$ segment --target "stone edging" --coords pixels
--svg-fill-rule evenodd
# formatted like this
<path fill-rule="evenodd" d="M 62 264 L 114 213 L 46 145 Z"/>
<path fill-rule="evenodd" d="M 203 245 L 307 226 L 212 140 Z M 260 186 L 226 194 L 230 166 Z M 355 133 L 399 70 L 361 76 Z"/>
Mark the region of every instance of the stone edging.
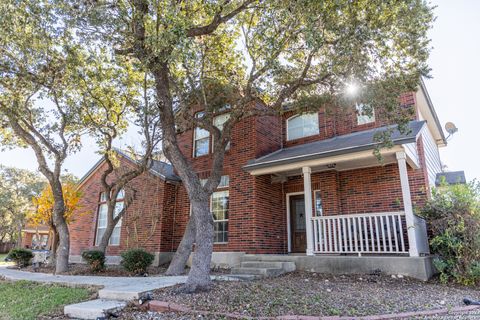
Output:
<path fill-rule="evenodd" d="M 148 309 L 157 312 L 174 312 L 193 313 L 197 314 L 222 316 L 237 319 L 256 319 L 271 320 L 275 319 L 284 320 L 360 320 L 375 320 L 398 319 L 413 318 L 411 317 L 442 315 L 454 313 L 471 311 L 480 309 L 480 306 L 466 306 L 460 307 L 436 309 L 432 310 L 397 313 L 356 317 L 334 316 L 326 316 L 322 317 L 314 316 L 290 315 L 271 317 L 255 317 L 247 316 L 237 313 L 230 313 L 214 312 L 192 309 L 189 307 L 184 305 L 162 301 L 154 300 L 148 302 Z"/>

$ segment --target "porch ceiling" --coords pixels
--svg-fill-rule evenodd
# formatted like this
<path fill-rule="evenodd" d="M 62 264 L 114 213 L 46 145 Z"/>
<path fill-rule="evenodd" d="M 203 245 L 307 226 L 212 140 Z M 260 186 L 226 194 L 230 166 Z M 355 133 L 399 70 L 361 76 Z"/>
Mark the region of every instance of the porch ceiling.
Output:
<path fill-rule="evenodd" d="M 377 166 L 396 162 L 395 153 L 401 151 L 407 151 L 407 161 L 413 167 L 417 167 L 418 161 L 408 147 L 414 145 L 419 134 L 426 121 L 411 121 L 409 124 L 410 131 L 405 134 L 401 134 L 398 130 L 394 129 L 391 136 L 394 147 L 381 150 L 383 161 L 379 162 L 377 158 L 372 152 L 377 144 L 374 141 L 375 134 L 387 130 L 393 127 L 383 127 L 340 136 L 330 139 L 305 144 L 279 150 L 260 158 L 252 160 L 243 168 L 252 175 L 275 174 L 280 173 L 283 175 L 298 175 L 301 171 L 301 167 L 311 167 L 312 171 L 339 170 L 347 170 L 359 168 Z"/>

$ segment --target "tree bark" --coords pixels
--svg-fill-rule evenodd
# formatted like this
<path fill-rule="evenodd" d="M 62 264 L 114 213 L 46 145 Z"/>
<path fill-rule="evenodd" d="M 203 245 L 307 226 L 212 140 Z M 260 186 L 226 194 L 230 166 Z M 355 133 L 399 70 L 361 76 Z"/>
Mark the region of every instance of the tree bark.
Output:
<path fill-rule="evenodd" d="M 184 291 L 192 293 L 196 292 L 209 290 L 211 286 L 210 271 L 213 246 L 214 233 L 213 218 L 209 206 L 209 196 L 204 196 L 197 200 L 193 200 L 192 203 L 193 214 L 195 226 L 195 237 L 196 241 L 192 264 L 187 280 L 185 284 Z"/>
<path fill-rule="evenodd" d="M 58 246 L 56 252 L 56 268 L 55 273 L 61 273 L 66 272 L 68 269 L 69 249 L 70 245 L 69 233 L 68 226 L 65 220 L 64 215 L 65 211 L 65 207 L 63 195 L 62 186 L 58 179 L 52 186 L 52 191 L 54 198 L 54 204 L 52 216 L 54 225 L 59 236 Z"/>
<path fill-rule="evenodd" d="M 193 244 L 195 240 L 195 223 L 191 217 L 188 223 L 185 231 L 181 241 L 173 258 L 165 274 L 171 276 L 184 274 L 185 270 L 185 266 L 192 251 Z"/>

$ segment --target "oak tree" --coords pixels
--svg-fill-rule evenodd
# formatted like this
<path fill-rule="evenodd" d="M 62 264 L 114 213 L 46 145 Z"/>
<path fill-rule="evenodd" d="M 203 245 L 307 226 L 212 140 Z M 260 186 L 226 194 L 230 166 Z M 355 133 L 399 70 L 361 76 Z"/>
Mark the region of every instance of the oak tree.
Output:
<path fill-rule="evenodd" d="M 96 43 L 109 44 L 112 53 L 131 59 L 147 70 L 153 79 L 157 110 L 163 135 L 162 145 L 165 155 L 173 165 L 187 191 L 193 211 L 184 236 L 169 269 L 170 274 L 182 271 L 195 241 L 195 253 L 185 289 L 189 291 L 208 289 L 210 282 L 209 272 L 213 245 L 213 221 L 209 206 L 209 197 L 219 184 L 222 173 L 224 156 L 234 125 L 250 116 L 280 115 L 287 110 L 302 112 L 317 110 L 322 107 L 341 108 L 355 103 L 344 92 L 348 85 L 355 84 L 362 89 L 355 98 L 357 102 L 366 102 L 377 110 L 382 110 L 391 120 L 405 125 L 405 112 L 399 106 L 398 97 L 402 92 L 415 90 L 421 75 L 428 75 L 427 59 L 429 51 L 427 32 L 433 20 L 432 7 L 424 0 L 385 1 L 381 0 L 328 0 L 324 1 L 306 0 L 242 0 L 182 1 L 148 0 L 116 1 L 96 1 L 75 2 L 64 12 L 72 17 L 80 16 L 78 28 L 83 39 L 92 45 Z M 189 155 L 183 154 L 177 138 L 178 130 L 190 130 L 198 127 L 207 131 L 213 138 L 210 175 L 205 184 L 202 184 L 192 165 Z M 230 117 L 220 125 L 214 125 L 213 117 L 227 109 Z"/>
<path fill-rule="evenodd" d="M 76 115 L 70 92 L 75 85 L 71 76 L 77 61 L 79 49 L 71 28 L 59 20 L 58 7 L 50 1 L 22 1 L 6 0 L 0 2 L 0 134 L 2 145 L 12 145 L 31 148 L 34 152 L 39 170 L 45 177 L 52 190 L 54 201 L 52 218 L 59 235 L 59 246 L 56 259 L 56 273 L 67 271 L 70 241 L 68 227 L 64 215 L 66 209 L 61 180 L 64 162 L 68 155 L 79 149 L 82 130 L 77 124 Z"/>

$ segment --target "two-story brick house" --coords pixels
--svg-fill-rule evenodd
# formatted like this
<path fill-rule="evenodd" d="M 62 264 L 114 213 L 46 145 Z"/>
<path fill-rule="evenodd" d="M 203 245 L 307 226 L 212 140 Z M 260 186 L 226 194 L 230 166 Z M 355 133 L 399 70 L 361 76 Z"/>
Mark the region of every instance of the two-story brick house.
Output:
<path fill-rule="evenodd" d="M 416 91 L 401 95 L 401 106 L 414 110 L 407 134 L 401 134 L 395 130 L 392 136 L 393 147 L 381 150 L 382 162 L 373 154 L 375 133 L 388 129 L 388 124 L 378 111 L 369 116 L 362 113 L 358 105 L 346 111 L 299 114 L 287 113 L 280 117 L 268 116 L 247 118 L 235 126 L 225 159 L 222 180 L 217 191 L 212 195 L 211 204 L 215 225 L 214 263 L 237 265 L 241 259 L 280 259 L 296 261 L 298 269 L 338 272 L 367 272 L 377 268 L 387 272 L 399 272 L 425 278 L 431 274 L 431 260 L 424 255 L 428 253 L 425 222 L 414 214 L 415 209 L 424 205 L 441 167 L 438 148 L 447 144 L 442 129 L 423 82 Z M 133 182 L 139 186 L 147 184 L 160 184 L 161 192 L 138 193 L 131 208 L 157 198 L 161 226 L 145 247 L 157 255 L 159 263 L 171 257 L 183 234 L 190 212 L 190 205 L 185 190 L 169 165 L 158 163 L 164 172 L 152 170 Z M 84 190 L 84 205 L 91 209 L 91 214 L 79 219 L 71 226 L 72 238 L 72 260 L 78 257 L 81 251 L 95 246 L 102 213 L 101 193 L 97 170 L 103 165 L 99 163 L 82 180 L 80 188 Z M 209 177 L 211 164 L 211 138 L 205 130 L 197 129 L 180 133 L 178 138 L 183 152 L 192 162 L 195 169 L 201 178 Z M 113 257 L 129 246 L 127 231 L 121 225 L 118 229 L 118 240 L 108 248 L 108 253 Z M 221 113 L 214 120 L 219 129 L 229 113 Z"/>

